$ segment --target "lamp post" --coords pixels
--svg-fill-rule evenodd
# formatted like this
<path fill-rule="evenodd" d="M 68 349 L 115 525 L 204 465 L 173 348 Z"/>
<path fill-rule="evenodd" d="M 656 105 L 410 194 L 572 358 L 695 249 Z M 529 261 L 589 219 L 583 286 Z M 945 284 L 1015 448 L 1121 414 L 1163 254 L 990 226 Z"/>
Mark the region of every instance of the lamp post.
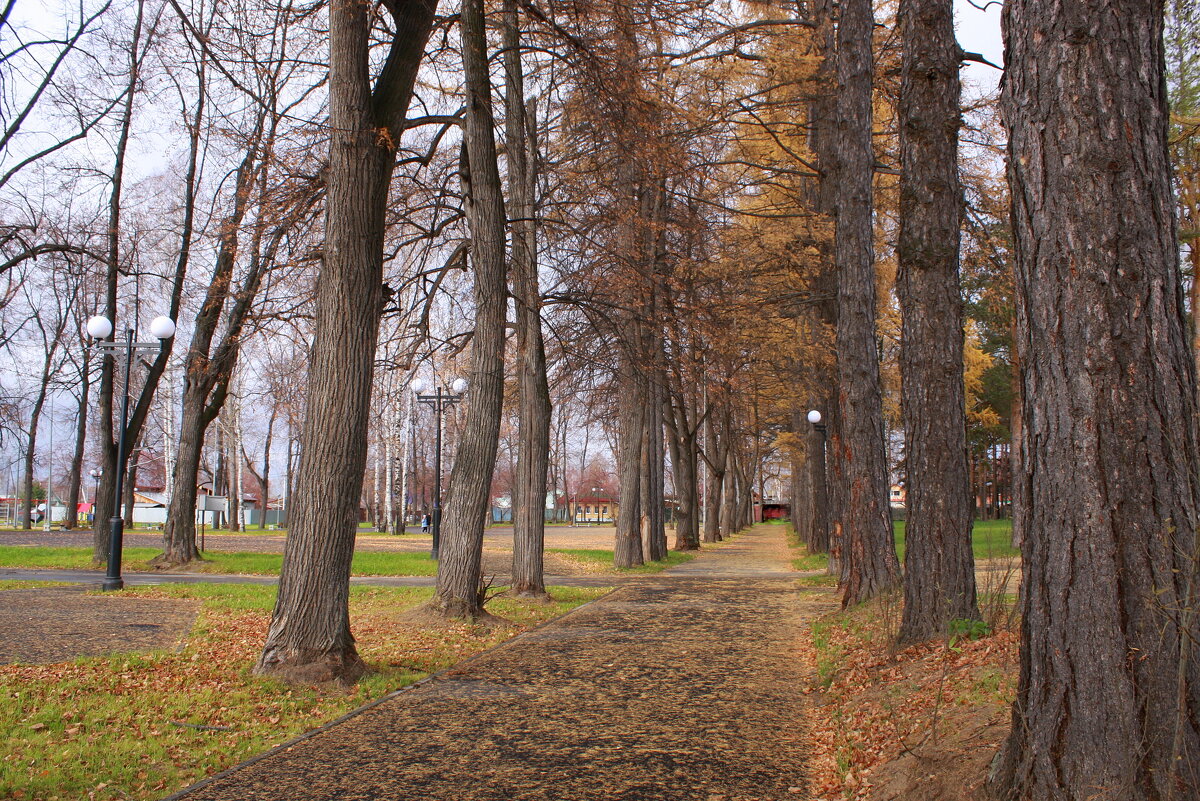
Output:
<path fill-rule="evenodd" d="M 435 388 L 433 394 L 424 394 L 429 385 L 424 379 L 418 378 L 411 383 L 410 387 L 419 402 L 429 405 L 434 409 L 436 425 L 434 492 L 432 516 L 432 540 L 431 557 L 435 560 L 439 559 L 441 510 L 441 472 L 442 422 L 444 412 L 462 399 L 468 385 L 466 379 L 458 378 L 451 382 L 449 391 L 439 386 Z"/>
<path fill-rule="evenodd" d="M 102 471 L 98 468 L 94 468 L 88 473 L 94 480 L 94 487 L 92 504 L 95 505 L 98 493 L 98 485 L 99 479 L 102 475 Z"/>
<path fill-rule="evenodd" d="M 603 488 L 597 487 L 593 487 L 592 489 L 595 508 L 595 521 L 598 526 L 601 522 L 600 513 L 600 494 L 603 490 Z"/>
<path fill-rule="evenodd" d="M 86 330 L 93 339 L 95 346 L 111 353 L 115 359 L 118 350 L 124 354 L 124 386 L 121 409 L 121 420 L 118 432 L 113 515 L 110 519 L 110 543 L 106 575 L 102 584 L 102 591 L 120 590 L 125 585 L 121 576 L 121 563 L 124 521 L 121 514 L 129 391 L 131 364 L 134 354 L 140 351 L 153 351 L 162 347 L 163 342 L 173 337 L 176 327 L 174 321 L 165 316 L 156 317 L 150 324 L 151 333 L 160 341 L 156 342 L 135 342 L 133 328 L 126 329 L 124 341 L 106 340 L 113 332 L 113 322 L 102 316 L 94 316 L 87 321 Z M 97 480 L 98 491 L 98 473 L 93 473 Z"/>
<path fill-rule="evenodd" d="M 826 447 L 827 427 L 822 421 L 822 413 L 816 409 L 808 411 L 807 418 L 815 433 L 819 435 L 819 442 L 812 442 L 813 446 L 810 450 L 809 469 L 810 494 L 812 506 L 811 534 L 812 544 L 824 549 L 832 545 L 828 541 L 827 505 Z"/>

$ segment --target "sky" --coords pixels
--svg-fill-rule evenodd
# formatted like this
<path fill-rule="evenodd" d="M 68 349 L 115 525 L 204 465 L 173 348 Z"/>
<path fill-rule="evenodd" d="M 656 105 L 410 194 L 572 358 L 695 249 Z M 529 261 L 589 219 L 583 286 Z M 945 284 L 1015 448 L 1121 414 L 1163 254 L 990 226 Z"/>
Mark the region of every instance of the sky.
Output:
<path fill-rule="evenodd" d="M 996 2 L 987 2 L 985 12 L 968 0 L 954 0 L 957 39 L 963 51 L 979 53 L 994 64 L 1003 65 L 1003 50 L 1000 26 L 1000 4 Z M 977 63 L 967 63 L 963 68 L 964 99 L 973 99 L 981 94 L 994 91 L 999 81 L 1001 73 L 998 69 Z M 985 0 L 974 0 L 980 6 L 985 5 Z"/>

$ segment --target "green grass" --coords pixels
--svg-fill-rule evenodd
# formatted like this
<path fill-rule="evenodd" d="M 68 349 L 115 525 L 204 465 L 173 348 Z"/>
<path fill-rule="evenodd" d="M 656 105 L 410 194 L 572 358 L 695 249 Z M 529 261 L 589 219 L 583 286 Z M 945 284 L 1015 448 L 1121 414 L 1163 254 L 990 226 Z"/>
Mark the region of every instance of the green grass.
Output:
<path fill-rule="evenodd" d="M 0 546 L 0 567 L 18 567 L 56 569 L 94 569 L 91 548 Z M 359 552 L 354 555 L 351 568 L 353 576 L 431 576 L 436 574 L 437 565 L 426 552 Z M 238 552 L 205 552 L 204 561 L 193 567 L 193 572 L 223 574 L 278 575 L 282 564 L 282 554 Z M 122 570 L 137 572 L 149 569 L 149 561 L 161 551 L 155 548 L 133 547 L 122 551 Z"/>
<path fill-rule="evenodd" d="M 979 560 L 986 559 L 1020 557 L 1020 551 L 1011 546 L 1012 520 L 979 520 L 974 523 L 972 536 L 974 559 Z M 905 553 L 905 521 L 895 521 L 894 526 L 895 540 L 898 557 L 903 564 Z"/>
<path fill-rule="evenodd" d="M 669 568 L 689 561 L 695 557 L 694 553 L 674 551 L 669 551 L 665 560 L 654 562 L 648 562 L 638 567 L 618 569 L 613 566 L 613 551 L 605 549 L 559 549 L 551 548 L 546 551 L 571 557 L 601 569 L 607 568 L 610 572 L 645 574 L 657 573 Z"/>
<path fill-rule="evenodd" d="M 64 582 L 33 580 L 0 580 L 0 591 L 16 589 L 27 589 L 53 587 L 76 586 L 74 582 Z"/>
<path fill-rule="evenodd" d="M 0 665 L 0 739 L 7 757 L 0 761 L 0 799 L 154 800 L 334 719 L 372 700 L 513 636 L 514 628 L 493 629 L 466 624 L 427 628 L 404 623 L 406 612 L 431 597 L 432 588 L 351 587 L 350 614 L 359 649 L 372 671 L 350 691 L 288 686 L 252 674 L 276 591 L 274 587 L 197 584 L 128 588 L 121 594 L 154 599 L 185 598 L 202 602 L 197 622 L 182 649 L 84 659 L 50 665 Z M 607 589 L 550 587 L 554 604 L 496 597 L 488 609 L 519 625 L 535 625 L 604 594 Z"/>

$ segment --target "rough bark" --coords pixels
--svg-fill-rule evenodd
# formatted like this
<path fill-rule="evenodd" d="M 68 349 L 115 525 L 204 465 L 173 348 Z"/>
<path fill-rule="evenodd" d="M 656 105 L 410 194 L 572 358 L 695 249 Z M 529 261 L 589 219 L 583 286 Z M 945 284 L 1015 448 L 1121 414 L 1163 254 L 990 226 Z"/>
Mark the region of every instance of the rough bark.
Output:
<path fill-rule="evenodd" d="M 900 574 L 888 516 L 887 477 L 875 319 L 876 299 L 873 250 L 872 185 L 874 158 L 871 135 L 873 66 L 871 42 L 874 24 L 871 0 L 843 0 L 838 31 L 838 177 L 836 204 L 835 260 L 839 277 L 836 345 L 838 353 L 840 404 L 843 421 L 843 458 L 847 496 L 843 523 L 849 572 L 843 599 L 845 605 L 862 602 L 897 584 Z"/>
<path fill-rule="evenodd" d="M 498 168 L 482 0 L 464 0 L 462 7 L 462 48 L 467 94 L 464 147 L 467 158 L 466 178 L 469 182 L 466 205 L 471 238 L 471 262 L 475 280 L 474 295 L 476 311 L 471 357 L 470 391 L 463 435 L 455 457 L 442 540 L 434 610 L 450 617 L 478 618 L 484 616 L 481 582 L 482 540 L 490 503 L 490 491 L 495 464 L 502 413 L 506 306 L 505 213 Z"/>
<path fill-rule="evenodd" d="M 697 459 L 697 436 L 691 425 L 693 415 L 689 415 L 688 402 L 685 393 L 678 393 L 669 411 L 673 475 L 678 509 L 675 530 L 676 535 L 674 549 L 682 551 L 700 549 L 698 510 Z"/>
<path fill-rule="evenodd" d="M 646 558 L 652 561 L 660 561 L 667 558 L 668 548 L 665 527 L 665 471 L 664 467 L 663 402 L 665 393 L 662 381 L 664 373 L 659 365 L 649 389 L 649 398 L 646 408 L 646 448 L 648 456 L 650 510 L 647 516 L 649 530 L 642 531 Z M 661 354 L 662 342 L 658 341 L 656 354 Z"/>
<path fill-rule="evenodd" d="M 1188 348 L 1167 150 L 1167 105 L 1163 66 L 1161 5 L 1119 1 L 1102 12 L 1062 0 L 1011 0 L 1004 8 L 1007 65 L 1002 111 L 1009 134 L 1008 178 L 1012 194 L 1017 329 L 1024 401 L 1017 513 L 1023 533 L 1021 668 L 1011 731 L 993 775 L 993 790 L 1002 799 L 1159 801 L 1200 798 L 1200 628 L 1197 624 L 1197 511 L 1200 501 L 1194 368 Z"/>
<path fill-rule="evenodd" d="M 511 592 L 519 595 L 546 596 L 543 571 L 544 531 L 552 412 L 541 323 L 541 302 L 538 273 L 535 213 L 536 168 L 535 118 L 526 104 L 518 18 L 515 0 L 506 0 L 504 7 L 504 47 L 506 118 L 506 150 L 508 163 L 511 227 L 511 257 L 516 314 L 519 397 L 518 449 L 514 493 L 514 537 Z"/>
<path fill-rule="evenodd" d="M 640 519 L 642 453 L 644 449 L 645 429 L 644 383 L 626 357 L 619 371 L 619 391 L 623 400 L 620 406 L 618 456 L 619 502 L 616 524 L 614 563 L 619 569 L 644 564 L 642 547 Z"/>
<path fill-rule="evenodd" d="M 901 375 L 906 467 L 908 479 L 904 603 L 899 641 L 906 644 L 946 635 L 953 619 L 978 619 L 971 536 L 970 491 L 967 461 L 961 289 L 959 283 L 959 233 L 962 214 L 962 195 L 958 180 L 959 80 L 959 49 L 955 40 L 952 0 L 902 0 L 898 10 L 903 52 L 899 110 L 901 154 L 899 260 L 897 292 L 902 312 Z"/>
<path fill-rule="evenodd" d="M 722 492 L 728 460 L 728 438 L 723 428 L 718 435 L 717 427 L 711 423 L 714 415 L 710 409 L 704 423 L 708 452 L 706 462 L 709 468 L 709 480 L 706 484 L 705 514 L 702 542 L 717 542 L 722 540 L 720 521 L 720 512 L 722 500 Z"/>
<path fill-rule="evenodd" d="M 394 24 L 389 54 L 372 90 L 369 72 L 370 8 L 354 0 L 335 0 L 330 3 L 330 134 L 324 262 L 318 277 L 313 345 L 308 378 L 307 412 L 302 431 L 302 447 L 278 596 L 257 672 L 300 682 L 354 682 L 366 669 L 355 648 L 348 615 L 349 578 L 365 464 L 372 375 L 382 297 L 382 257 L 385 231 L 384 218 L 395 154 L 424 47 L 431 30 L 436 6 L 435 0 L 416 0 L 388 5 Z"/>
<path fill-rule="evenodd" d="M 809 424 L 806 439 L 806 468 L 809 500 L 808 509 L 808 529 L 810 538 L 807 543 L 810 553 L 828 553 L 831 547 L 829 526 L 828 483 L 826 463 L 828 423 L 824 423 L 819 427 Z M 829 407 L 823 404 L 818 409 Z"/>

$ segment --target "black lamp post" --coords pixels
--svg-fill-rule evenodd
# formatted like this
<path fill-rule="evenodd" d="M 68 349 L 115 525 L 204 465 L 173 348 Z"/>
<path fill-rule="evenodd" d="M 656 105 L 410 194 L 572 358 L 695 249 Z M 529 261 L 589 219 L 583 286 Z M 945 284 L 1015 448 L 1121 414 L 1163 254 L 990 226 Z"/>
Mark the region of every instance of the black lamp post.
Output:
<path fill-rule="evenodd" d="M 94 316 L 87 321 L 86 330 L 95 341 L 95 346 L 110 352 L 115 357 L 118 350 L 124 354 L 124 386 L 121 409 L 121 419 L 118 431 L 113 515 L 110 519 L 110 543 L 106 575 L 102 584 L 102 590 L 109 591 L 123 589 L 124 583 L 121 574 L 121 563 L 124 521 L 121 514 L 125 456 L 131 362 L 136 351 L 158 351 L 164 341 L 170 339 L 175 333 L 175 323 L 167 316 L 159 316 L 152 321 L 150 327 L 152 333 L 159 339 L 158 343 L 133 341 L 133 329 L 126 329 L 124 341 L 105 341 L 113 332 L 112 322 L 103 316 Z"/>
<path fill-rule="evenodd" d="M 827 520 L 827 494 L 826 449 L 827 427 L 823 422 L 821 412 L 815 409 L 808 412 L 807 418 L 816 432 L 820 434 L 820 453 L 809 458 L 809 475 L 812 512 L 812 536 L 815 542 L 824 542 L 826 538 Z"/>
<path fill-rule="evenodd" d="M 103 471 L 98 468 L 94 468 L 88 473 L 94 480 L 94 487 L 92 504 L 95 505 L 98 493 L 98 483 Z"/>
<path fill-rule="evenodd" d="M 436 425 L 434 492 L 432 516 L 432 540 L 431 557 L 435 560 L 439 559 L 441 510 L 441 474 L 442 422 L 444 412 L 462 399 L 468 384 L 465 379 L 459 378 L 451 382 L 449 392 L 440 386 L 436 387 L 433 394 L 423 394 L 428 387 L 424 379 L 417 378 L 410 386 L 418 401 L 429 405 L 434 409 Z"/>

